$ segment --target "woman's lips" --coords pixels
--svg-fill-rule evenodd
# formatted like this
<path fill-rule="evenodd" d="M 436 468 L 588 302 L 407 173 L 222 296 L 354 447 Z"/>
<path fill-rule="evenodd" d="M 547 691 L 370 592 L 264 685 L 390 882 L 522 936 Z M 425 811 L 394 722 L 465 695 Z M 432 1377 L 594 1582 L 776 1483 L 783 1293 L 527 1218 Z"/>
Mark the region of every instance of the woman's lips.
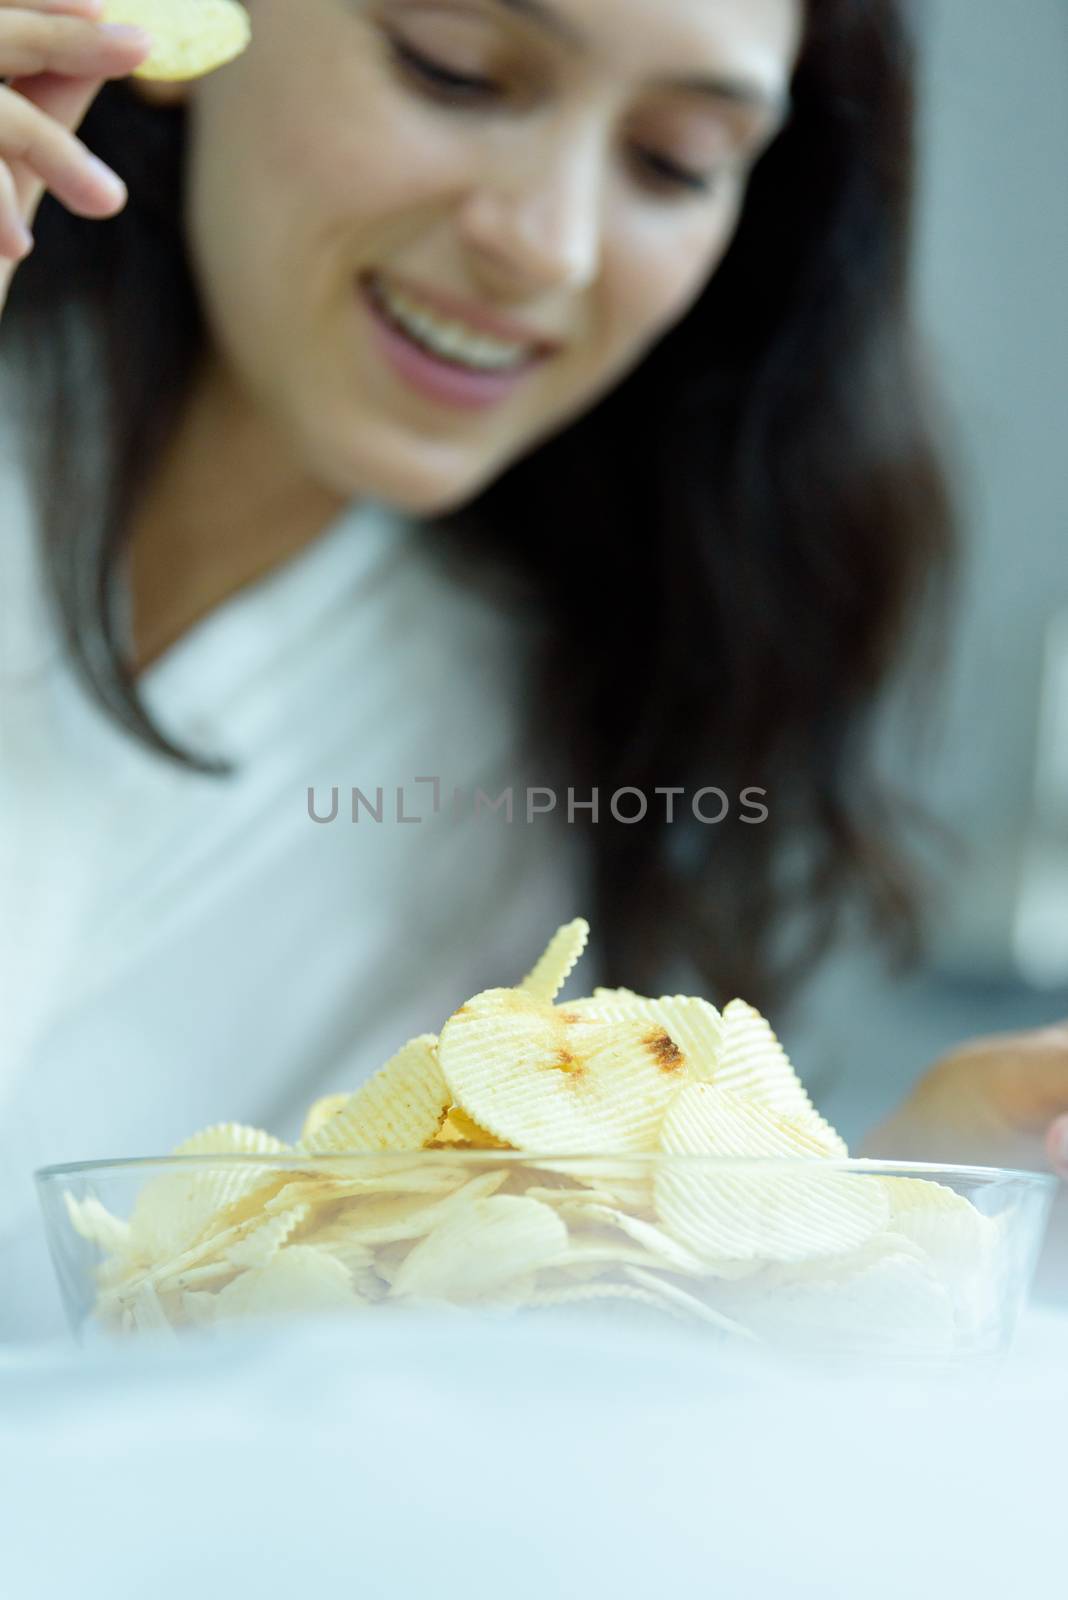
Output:
<path fill-rule="evenodd" d="M 387 363 L 406 385 L 424 397 L 458 409 L 483 410 L 501 403 L 512 395 L 548 357 L 548 353 L 535 353 L 523 364 L 502 372 L 481 372 L 438 357 L 418 343 L 392 320 L 378 301 L 367 279 L 359 280 L 359 294 L 370 316 L 376 343 Z"/>

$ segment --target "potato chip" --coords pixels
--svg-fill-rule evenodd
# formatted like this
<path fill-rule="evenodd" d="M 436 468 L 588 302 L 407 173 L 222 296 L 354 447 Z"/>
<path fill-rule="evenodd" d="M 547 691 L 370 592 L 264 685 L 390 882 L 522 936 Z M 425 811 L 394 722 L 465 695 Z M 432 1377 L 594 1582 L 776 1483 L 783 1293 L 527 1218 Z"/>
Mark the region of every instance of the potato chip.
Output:
<path fill-rule="evenodd" d="M 952 1298 L 959 1329 L 976 1333 L 984 1323 L 995 1319 L 999 1284 L 1000 1233 L 996 1221 L 980 1213 L 973 1203 L 947 1186 L 933 1181 L 892 1177 L 883 1180 L 891 1199 L 891 1227 L 897 1236 L 920 1250 Z"/>
<path fill-rule="evenodd" d="M 140 1262 L 159 1264 L 184 1256 L 207 1239 L 227 1234 L 231 1229 L 219 1219 L 227 1207 L 248 1196 L 260 1180 L 240 1169 L 208 1166 L 174 1174 L 167 1173 L 144 1186 L 131 1215 L 131 1252 Z"/>
<path fill-rule="evenodd" d="M 397 1152 L 420 1149 L 435 1136 L 442 1125 L 452 1098 L 438 1062 L 435 1036 L 427 1034 L 410 1040 L 385 1066 L 351 1096 L 339 1110 L 301 1144 L 302 1152 L 322 1155 L 349 1152 Z"/>
<path fill-rule="evenodd" d="M 180 1313 L 184 1322 L 193 1327 L 204 1329 L 212 1326 L 217 1321 L 218 1299 L 217 1294 L 196 1290 L 189 1290 L 181 1294 L 179 1304 Z"/>
<path fill-rule="evenodd" d="M 127 1308 L 131 1315 L 134 1332 L 147 1333 L 173 1340 L 174 1336 L 172 1325 L 164 1309 L 159 1296 L 151 1284 L 145 1283 L 136 1291 Z"/>
<path fill-rule="evenodd" d="M 110 1213 L 95 1196 L 88 1196 L 80 1202 L 68 1193 L 64 1197 L 71 1224 L 80 1236 L 109 1252 L 127 1255 L 131 1250 L 131 1231 L 128 1223 Z"/>
<path fill-rule="evenodd" d="M 149 80 L 174 81 L 194 78 L 214 70 L 232 60 L 244 51 L 252 37 L 249 13 L 235 0 L 105 0 L 102 20 L 106 22 L 136 25 L 145 29 L 152 37 L 154 48 L 132 75 Z"/>
<path fill-rule="evenodd" d="M 462 1148 L 481 1149 L 509 1149 L 513 1148 L 484 1129 L 459 1106 L 454 1105 L 449 1108 L 445 1121 L 435 1137 L 423 1148 L 432 1149 Z"/>
<path fill-rule="evenodd" d="M 633 1284 L 602 1281 L 583 1284 L 540 1289 L 533 1293 L 525 1303 L 528 1309 L 553 1309 L 609 1302 L 637 1304 L 677 1320 L 685 1320 L 688 1314 L 661 1296 Z"/>
<path fill-rule="evenodd" d="M 645 1263 L 656 1265 L 683 1274 L 705 1276 L 709 1270 L 707 1263 L 658 1227 L 610 1205 L 588 1203 L 568 1206 L 563 1214 L 571 1230 L 570 1249 L 588 1249 L 583 1236 L 575 1231 L 579 1225 L 593 1226 L 603 1230 L 612 1230 L 638 1245 L 644 1253 Z"/>
<path fill-rule="evenodd" d="M 377 1271 L 376 1253 L 373 1247 L 354 1236 L 342 1217 L 327 1224 L 324 1228 L 301 1234 L 299 1241 L 302 1245 L 321 1250 L 337 1259 L 348 1271 L 358 1294 L 362 1299 L 373 1301 L 381 1299 L 387 1291 L 388 1279 Z"/>
<path fill-rule="evenodd" d="M 660 1147 L 667 1154 L 705 1154 L 728 1158 L 836 1158 L 837 1146 L 827 1138 L 827 1125 L 812 1109 L 801 1109 L 791 1113 L 780 1113 L 761 1102 L 715 1084 L 699 1083 L 682 1087 L 672 1101 L 661 1128 Z"/>
<path fill-rule="evenodd" d="M 587 1018 L 595 1018 L 608 1022 L 624 1022 L 639 1016 L 663 1027 L 685 1056 L 687 1076 L 700 1080 L 711 1079 L 719 1067 L 723 1026 L 722 1017 L 713 1005 L 698 997 L 670 996 L 654 999 L 637 995 L 628 990 L 613 991 L 598 989 L 594 996 L 567 1003 L 566 1009 Z"/>
<path fill-rule="evenodd" d="M 693 1319 L 716 1326 L 720 1331 L 747 1341 L 755 1341 L 758 1337 L 753 1331 L 681 1288 L 640 1267 L 632 1266 L 624 1269 L 628 1278 L 665 1303 Z"/>
<path fill-rule="evenodd" d="M 581 957 L 586 947 L 590 931 L 588 923 L 583 919 L 576 919 L 557 931 L 543 955 L 519 986 L 519 990 L 547 1003 L 554 1001 Z"/>
<path fill-rule="evenodd" d="M 766 1019 L 754 1008 L 740 1000 L 733 1000 L 724 1008 L 721 1044 L 718 1061 L 710 1080 L 718 1087 L 732 1090 L 787 1116 L 799 1115 L 817 1119 L 823 1130 L 826 1153 L 845 1159 L 848 1155 L 847 1146 L 835 1130 L 818 1115 L 786 1052 Z"/>
<path fill-rule="evenodd" d="M 243 1268 L 259 1268 L 268 1266 L 310 1213 L 310 1207 L 305 1204 L 296 1206 L 252 1228 L 238 1241 L 226 1249 L 226 1260 L 232 1265 Z"/>
<path fill-rule="evenodd" d="M 446 1195 L 407 1195 L 376 1197 L 361 1197 L 345 1206 L 334 1219 L 337 1228 L 346 1227 L 353 1238 L 366 1245 L 380 1245 L 421 1238 L 450 1215 L 455 1208 L 495 1194 L 504 1182 L 505 1173 L 495 1170 L 471 1178 L 467 1172 L 461 1174 L 466 1180 L 460 1188 Z"/>
<path fill-rule="evenodd" d="M 802 1272 L 774 1279 L 764 1288 L 757 1280 L 732 1292 L 731 1313 L 768 1341 L 801 1353 L 942 1357 L 951 1353 L 957 1338 L 952 1300 L 930 1265 L 889 1234 L 840 1261 L 811 1264 Z"/>
<path fill-rule="evenodd" d="M 413 1248 L 393 1281 L 392 1296 L 426 1300 L 472 1301 L 500 1292 L 512 1281 L 549 1264 L 565 1252 L 568 1242 L 567 1230 L 560 1218 L 548 1207 L 528 1198 L 499 1195 L 453 1206 L 452 1214 Z"/>
<path fill-rule="evenodd" d="M 245 1156 L 286 1154 L 291 1149 L 288 1145 L 263 1130 L 243 1124 L 227 1123 L 214 1125 L 189 1138 L 175 1148 L 174 1157 L 187 1157 L 221 1155 L 238 1155 Z"/>
<path fill-rule="evenodd" d="M 351 1092 L 343 1092 L 322 1097 L 314 1102 L 308 1111 L 301 1132 L 300 1141 L 303 1145 L 321 1128 L 346 1106 L 351 1096 Z"/>
<path fill-rule="evenodd" d="M 454 1098 L 483 1127 L 510 1144 L 534 1151 L 570 1152 L 647 1150 L 653 1147 L 665 1111 L 685 1068 L 681 1052 L 663 1028 L 638 1018 L 615 1024 L 586 1019 L 515 990 L 500 989 L 483 992 L 448 1019 L 439 1040 L 438 1059 Z"/>
<path fill-rule="evenodd" d="M 299 1245 L 291 1245 L 282 1249 L 270 1264 L 244 1272 L 216 1295 L 218 1317 L 270 1316 L 297 1312 L 311 1314 L 356 1308 L 360 1303 L 349 1273 L 341 1263 L 325 1252 Z"/>
<path fill-rule="evenodd" d="M 223 1280 L 234 1278 L 239 1268 L 226 1258 L 198 1266 L 194 1266 L 158 1279 L 158 1290 L 162 1294 L 197 1292 L 206 1284 L 213 1284 L 218 1288 Z"/>
<path fill-rule="evenodd" d="M 692 1166 L 666 1165 L 657 1171 L 655 1185 L 657 1213 L 669 1232 L 707 1260 L 797 1261 L 844 1253 L 859 1246 L 885 1226 L 891 1210 L 888 1196 L 881 1183 L 857 1174 L 814 1170 L 802 1159 L 822 1155 L 821 1133 L 811 1116 L 784 1117 L 729 1090 L 698 1083 L 681 1089 L 664 1119 L 661 1144 L 668 1154 L 718 1156 L 726 1162 L 720 1171 L 696 1160 Z M 730 1167 L 729 1160 L 768 1160 L 768 1166 Z M 797 1161 L 796 1171 L 777 1164 L 782 1159 Z"/>

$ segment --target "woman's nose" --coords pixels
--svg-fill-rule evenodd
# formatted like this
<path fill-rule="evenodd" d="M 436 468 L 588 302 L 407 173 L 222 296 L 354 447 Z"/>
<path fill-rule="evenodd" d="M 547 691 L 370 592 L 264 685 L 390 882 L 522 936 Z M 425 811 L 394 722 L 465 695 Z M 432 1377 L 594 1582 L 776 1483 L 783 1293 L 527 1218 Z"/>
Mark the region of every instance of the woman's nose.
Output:
<path fill-rule="evenodd" d="M 461 221 L 464 239 L 472 257 L 472 267 L 503 292 L 526 293 L 559 289 L 582 289 L 597 279 L 602 254 L 604 177 L 603 164 L 595 150 L 571 147 L 547 158 L 533 151 L 525 158 L 521 172 L 514 167 L 479 185 L 465 200 Z"/>

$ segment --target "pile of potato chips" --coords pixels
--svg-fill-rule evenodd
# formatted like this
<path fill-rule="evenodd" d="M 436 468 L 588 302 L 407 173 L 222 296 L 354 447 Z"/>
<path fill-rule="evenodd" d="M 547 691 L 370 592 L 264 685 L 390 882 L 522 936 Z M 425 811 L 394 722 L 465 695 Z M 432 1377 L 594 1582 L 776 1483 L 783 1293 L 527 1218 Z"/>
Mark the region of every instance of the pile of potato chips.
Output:
<path fill-rule="evenodd" d="M 412 1039 L 360 1090 L 313 1104 L 296 1145 L 238 1124 L 213 1127 L 179 1146 L 176 1163 L 144 1186 L 127 1221 L 112 1215 L 92 1196 L 67 1202 L 75 1229 L 105 1253 L 97 1272 L 96 1318 L 118 1331 L 206 1327 L 247 1315 L 436 1305 L 530 1311 L 605 1302 L 690 1321 L 733 1337 L 810 1347 L 940 1356 L 976 1339 L 993 1315 L 1000 1228 L 943 1184 L 840 1165 L 848 1150 L 816 1111 L 767 1021 L 741 1000 L 720 1011 L 699 997 L 651 998 L 616 989 L 560 1004 L 556 1000 L 586 945 L 589 928 L 581 919 L 562 928 L 522 984 L 483 992 L 459 1007 L 439 1033 Z"/>

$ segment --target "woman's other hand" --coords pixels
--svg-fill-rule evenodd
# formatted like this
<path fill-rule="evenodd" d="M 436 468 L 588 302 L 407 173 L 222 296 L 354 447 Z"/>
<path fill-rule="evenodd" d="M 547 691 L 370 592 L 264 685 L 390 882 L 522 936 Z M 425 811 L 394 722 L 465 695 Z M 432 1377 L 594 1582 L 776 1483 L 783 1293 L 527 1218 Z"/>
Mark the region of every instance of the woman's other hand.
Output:
<path fill-rule="evenodd" d="M 938 1061 L 920 1081 L 907 1099 L 864 1143 L 863 1154 L 894 1158 L 1053 1169 L 1068 1177 L 1068 1027 L 1068 1023 L 1022 1034 L 994 1036 L 967 1042 Z"/>
<path fill-rule="evenodd" d="M 860 1154 L 881 1158 L 1052 1170 L 1068 1181 L 1068 1023 L 1028 1033 L 989 1037 L 966 1043 L 937 1062 L 898 1109 L 865 1140 Z M 1068 1187 L 1062 1186 L 1054 1205 L 1036 1284 L 1038 1298 L 1063 1308 L 1068 1302 Z"/>
<path fill-rule="evenodd" d="M 130 74 L 146 57 L 152 45 L 149 37 L 138 29 L 110 28 L 100 22 L 103 0 L 0 0 L 0 115 L 0 308 L 3 304 L 16 267 L 32 249 L 31 229 L 40 200 L 46 189 L 76 215 L 101 219 L 113 216 L 126 204 L 126 190 L 121 178 L 93 156 L 74 134 L 104 82 Z"/>

